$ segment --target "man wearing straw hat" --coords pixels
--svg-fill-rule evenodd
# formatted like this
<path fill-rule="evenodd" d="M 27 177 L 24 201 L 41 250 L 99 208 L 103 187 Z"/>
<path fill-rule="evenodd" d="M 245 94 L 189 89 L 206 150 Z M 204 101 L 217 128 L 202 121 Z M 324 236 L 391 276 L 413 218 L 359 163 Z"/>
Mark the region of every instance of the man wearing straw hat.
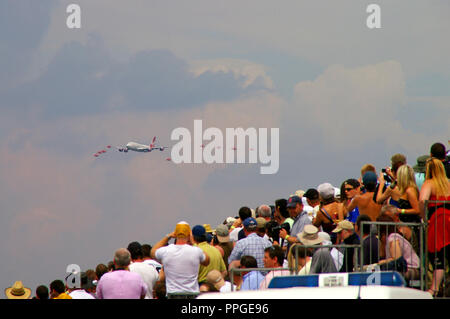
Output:
<path fill-rule="evenodd" d="M 5 294 L 8 299 L 29 299 L 29 298 L 31 294 L 31 289 L 29 288 L 24 287 L 22 281 L 17 281 L 10 287 L 5 289 Z"/>
<path fill-rule="evenodd" d="M 325 248 L 319 248 L 314 252 L 311 263 L 310 274 L 327 273 L 336 273 L 337 271 L 334 261 L 332 257 L 328 248 L 324 247 Z M 301 233 L 297 235 L 298 239 L 303 245 L 308 246 L 319 245 L 325 240 L 319 236 L 319 232 L 318 228 L 313 225 L 306 225 Z M 312 246 L 311 249 L 315 249 Z"/>

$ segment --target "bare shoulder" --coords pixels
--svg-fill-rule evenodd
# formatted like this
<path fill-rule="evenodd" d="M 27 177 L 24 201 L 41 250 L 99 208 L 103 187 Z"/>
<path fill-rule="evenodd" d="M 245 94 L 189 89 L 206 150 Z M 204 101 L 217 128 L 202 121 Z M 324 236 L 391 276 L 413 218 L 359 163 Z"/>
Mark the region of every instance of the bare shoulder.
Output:
<path fill-rule="evenodd" d="M 434 192 L 434 186 L 432 181 L 430 180 L 426 180 L 423 184 L 421 188 L 419 196 L 420 200 L 425 201 L 423 200 L 428 200 L 433 192 Z"/>
<path fill-rule="evenodd" d="M 408 187 L 405 192 L 407 193 L 408 197 L 415 196 L 419 195 L 418 194 L 418 189 L 414 187 L 410 186 L 412 187 Z"/>
<path fill-rule="evenodd" d="M 364 195 L 365 194 L 359 194 L 361 195 L 357 195 L 353 197 L 352 202 L 356 203 L 360 202 Z"/>
<path fill-rule="evenodd" d="M 356 203 L 366 203 L 373 198 L 373 193 L 366 193 L 359 195 L 355 196 L 354 200 L 358 202 Z"/>

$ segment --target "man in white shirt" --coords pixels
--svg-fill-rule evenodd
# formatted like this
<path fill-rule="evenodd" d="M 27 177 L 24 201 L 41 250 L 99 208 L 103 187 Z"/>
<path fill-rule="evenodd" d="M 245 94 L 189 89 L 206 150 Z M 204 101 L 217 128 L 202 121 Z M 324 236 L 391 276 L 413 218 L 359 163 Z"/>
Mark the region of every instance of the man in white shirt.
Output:
<path fill-rule="evenodd" d="M 153 299 L 153 288 L 156 282 L 159 278 L 159 275 L 157 271 L 154 267 L 143 262 L 142 249 L 140 242 L 131 242 L 127 248 L 131 255 L 131 259 L 132 261 L 129 266 L 129 270 L 136 273 L 140 274 L 143 280 L 147 285 L 147 291 L 145 299 Z"/>
<path fill-rule="evenodd" d="M 72 298 L 73 299 L 95 299 L 94 295 L 91 293 L 95 287 L 91 279 L 90 280 L 84 271 L 80 275 L 81 286 L 82 287 L 73 289 L 69 294 Z"/>
<path fill-rule="evenodd" d="M 304 194 L 302 198 L 304 208 L 302 209 L 307 212 L 309 217 L 312 221 L 316 216 L 317 210 L 318 212 L 320 202 L 319 197 L 319 193 L 316 189 L 312 188 L 309 188 Z"/>
<path fill-rule="evenodd" d="M 174 232 L 167 235 L 152 247 L 151 256 L 162 263 L 166 280 L 166 289 L 169 298 L 194 298 L 199 293 L 198 274 L 200 264 L 206 266 L 209 264 L 209 256 L 203 252 L 200 248 L 196 247 L 190 245 L 191 230 L 189 224 L 185 222 L 181 222 L 177 224 Z M 176 244 L 167 245 L 170 238 L 176 238 Z"/>
<path fill-rule="evenodd" d="M 162 265 L 158 262 L 155 260 L 151 258 L 151 251 L 152 247 L 151 246 L 147 244 L 143 244 L 141 249 L 142 253 L 142 257 L 143 261 L 142 262 L 152 266 L 157 270 L 158 274 L 162 268 Z"/>

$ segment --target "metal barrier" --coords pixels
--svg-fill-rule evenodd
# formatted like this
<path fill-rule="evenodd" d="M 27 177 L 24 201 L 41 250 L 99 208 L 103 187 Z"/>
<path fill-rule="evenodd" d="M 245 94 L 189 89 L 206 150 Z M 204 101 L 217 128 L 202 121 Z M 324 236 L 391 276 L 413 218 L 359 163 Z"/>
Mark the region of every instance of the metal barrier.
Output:
<path fill-rule="evenodd" d="M 385 222 L 369 222 L 363 221 L 361 224 L 361 246 L 359 263 L 361 271 L 368 270 L 374 271 L 378 270 L 397 271 L 403 274 L 408 286 L 418 288 L 425 290 L 426 284 L 425 277 L 426 273 L 425 268 L 424 257 L 426 254 L 424 239 L 425 223 Z M 395 241 L 400 245 L 393 245 L 393 252 L 384 245 L 389 245 Z M 371 229 L 369 233 L 364 233 L 364 225 L 370 225 Z M 377 250 L 381 254 L 378 256 L 372 256 Z M 378 247 L 372 247 L 375 243 Z"/>
<path fill-rule="evenodd" d="M 232 291 L 234 291 L 234 286 L 241 287 L 244 280 L 243 276 L 248 275 L 247 279 L 254 282 L 249 282 L 249 286 L 253 289 L 247 289 L 250 290 L 258 290 L 262 281 L 263 281 L 265 277 L 265 273 L 269 273 L 270 271 L 279 272 L 279 274 L 275 274 L 275 276 L 280 275 L 287 275 L 287 273 L 292 274 L 292 270 L 289 268 L 231 268 L 230 271 L 230 276 Z M 239 278 L 234 277 L 238 273 Z M 250 278 L 254 276 L 255 278 Z M 242 274 L 245 273 L 245 275 Z"/>
<path fill-rule="evenodd" d="M 450 228 L 450 201 L 442 200 L 427 200 L 425 203 L 425 214 L 424 219 L 426 224 L 425 245 L 428 252 L 425 257 L 425 264 L 428 272 L 431 272 L 431 278 L 427 277 L 427 289 L 431 289 L 435 291 L 435 297 L 439 297 L 450 298 L 450 277 L 449 273 L 450 267 L 450 234 L 447 229 Z"/>
<path fill-rule="evenodd" d="M 273 270 L 280 270 L 289 271 L 292 276 L 296 276 L 299 272 L 299 249 L 310 249 L 327 248 L 336 253 L 334 259 L 337 271 L 347 272 L 388 271 L 397 271 L 403 275 L 409 287 L 417 288 L 424 291 L 434 287 L 441 292 L 434 297 L 450 298 L 450 278 L 449 273 L 450 245 L 445 246 L 450 240 L 450 233 L 446 232 L 450 225 L 450 201 L 436 201 L 425 201 L 425 215 L 422 223 L 388 222 L 361 222 L 360 231 L 360 245 L 312 245 L 308 246 L 297 244 L 293 247 L 294 261 L 289 268 L 247 268 L 230 270 L 230 277 L 233 283 L 237 273 L 242 281 L 242 272 L 248 273 L 254 271 L 265 272 Z M 345 265 L 341 258 L 349 253 L 354 256 L 352 262 Z M 393 241 L 400 242 L 399 246 L 394 246 L 391 253 L 391 249 L 386 249 L 385 244 Z M 430 249 L 430 239 L 432 244 L 443 243 L 442 250 Z M 364 225 L 371 225 L 371 230 L 369 234 L 364 234 Z M 436 206 L 444 208 L 430 214 L 430 208 Z M 353 265 L 352 269 L 348 269 L 348 265 Z M 434 279 L 436 285 L 431 285 Z M 430 271 L 433 278 L 430 280 Z M 376 248 L 371 245 L 377 244 Z M 428 233 L 432 229 L 432 234 Z M 376 251 L 377 255 L 373 256 Z"/>
<path fill-rule="evenodd" d="M 299 275 L 298 276 L 294 275 L 287 277 L 278 276 L 273 278 L 270 283 L 269 288 L 280 288 L 303 287 L 333 287 L 356 286 L 361 286 L 378 285 L 396 287 L 405 287 L 406 283 L 402 275 L 397 272 L 377 272 L 376 274 L 365 272 L 355 272 L 353 273 L 333 273 L 325 274 Z"/>
<path fill-rule="evenodd" d="M 297 275 L 299 271 L 298 267 L 299 255 L 299 250 L 307 250 L 314 251 L 319 248 L 324 248 L 329 249 L 332 258 L 336 267 L 336 272 L 352 272 L 358 270 L 354 267 L 358 264 L 357 263 L 358 258 L 357 257 L 361 248 L 361 245 L 348 245 L 344 244 L 336 245 L 304 245 L 298 244 L 293 246 L 294 254 L 295 257 L 293 267 L 291 267 L 291 271 Z M 352 257 L 347 264 L 348 256 L 346 259 L 345 255 Z"/>
<path fill-rule="evenodd" d="M 294 258 L 294 263 L 288 268 L 234 268 L 230 269 L 230 281 L 235 285 L 239 287 L 245 279 L 254 280 L 248 285 L 254 289 L 259 289 L 259 286 L 264 277 L 263 273 L 274 271 L 276 276 L 296 275 L 300 272 L 298 266 L 300 250 L 304 250 L 329 249 L 331 254 L 332 249 L 335 249 L 336 254 L 334 255 L 338 258 L 334 258 L 335 268 L 332 272 L 352 272 L 356 270 L 353 266 L 352 269 L 347 269 L 344 264 L 345 258 L 343 257 L 351 251 L 353 251 L 354 258 L 352 258 L 352 265 L 357 265 L 353 260 L 358 260 L 357 257 L 359 253 L 361 245 L 301 245 L 299 244 L 292 247 Z M 246 273 L 247 278 L 243 278 L 242 273 Z M 241 274 L 237 278 L 236 274 Z"/>

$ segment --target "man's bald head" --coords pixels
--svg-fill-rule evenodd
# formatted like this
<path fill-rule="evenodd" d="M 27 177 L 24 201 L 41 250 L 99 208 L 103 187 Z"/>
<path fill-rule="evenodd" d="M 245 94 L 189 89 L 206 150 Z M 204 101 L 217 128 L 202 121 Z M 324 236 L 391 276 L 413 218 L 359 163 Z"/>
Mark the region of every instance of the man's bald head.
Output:
<path fill-rule="evenodd" d="M 129 266 L 131 259 L 131 255 L 129 251 L 125 248 L 119 248 L 119 249 L 115 251 L 114 260 L 115 263 L 117 267 L 124 268 L 128 266 Z"/>

